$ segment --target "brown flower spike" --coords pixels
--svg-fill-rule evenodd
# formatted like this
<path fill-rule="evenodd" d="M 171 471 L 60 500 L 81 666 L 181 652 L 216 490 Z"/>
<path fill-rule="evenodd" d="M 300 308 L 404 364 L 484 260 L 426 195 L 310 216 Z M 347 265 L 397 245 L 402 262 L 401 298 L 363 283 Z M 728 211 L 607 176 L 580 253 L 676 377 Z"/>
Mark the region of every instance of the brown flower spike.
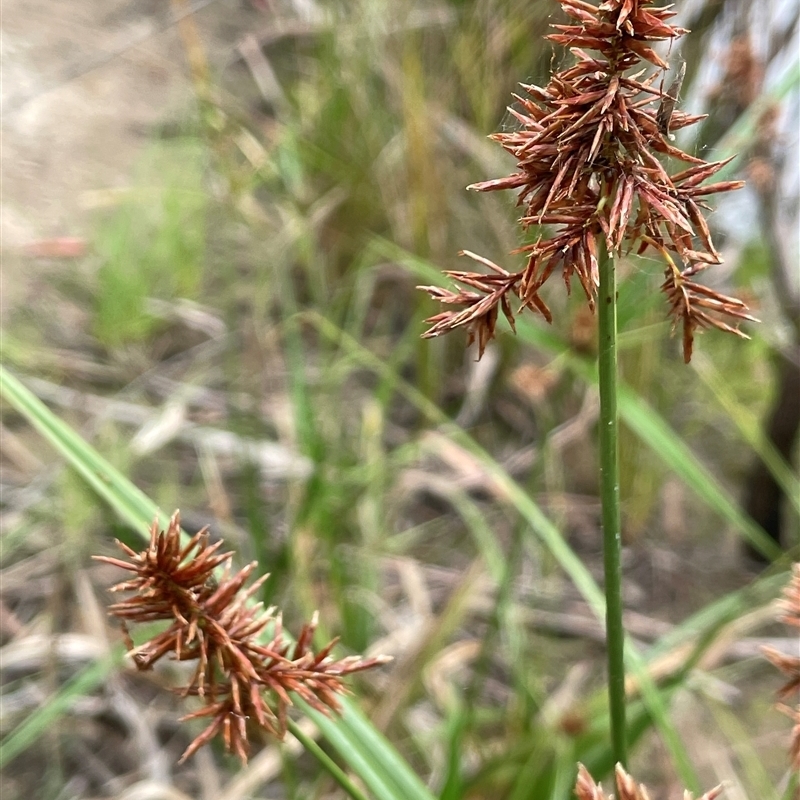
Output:
<path fill-rule="evenodd" d="M 782 703 L 778 705 L 778 709 L 792 720 L 794 724 L 791 734 L 789 750 L 790 760 L 793 769 L 800 773 L 800 656 L 787 655 L 774 648 L 766 646 L 762 650 L 766 658 L 786 676 L 786 683 L 778 692 L 778 698 L 784 700 L 794 696 L 796 703 L 794 708 Z M 794 563 L 792 571 L 792 576 L 789 583 L 784 590 L 780 606 L 783 612 L 779 620 L 790 626 L 800 629 L 800 563 Z"/>
<path fill-rule="evenodd" d="M 615 771 L 617 790 L 617 800 L 650 800 L 647 789 L 643 784 L 638 785 L 619 763 Z M 583 765 L 579 763 L 579 771 L 575 789 L 575 793 L 578 800 L 608 800 L 600 784 L 595 783 L 592 777 Z M 720 785 L 701 796 L 700 800 L 715 800 L 720 797 L 724 788 Z M 693 796 L 689 791 L 685 791 L 683 800 L 693 800 Z"/>
<path fill-rule="evenodd" d="M 363 659 L 354 655 L 337 661 L 329 657 L 337 639 L 316 653 L 311 648 L 317 617 L 303 627 L 295 645 L 284 639 L 280 614 L 249 601 L 268 576 L 262 576 L 246 589 L 245 584 L 258 563 L 253 562 L 235 574 L 229 574 L 232 552 L 220 552 L 222 540 L 211 544 L 207 528 L 199 532 L 185 546 L 181 546 L 180 517 L 176 511 L 166 531 L 161 531 L 156 520 L 151 527 L 149 547 L 138 553 L 118 541 L 129 560 L 100 556 L 94 558 L 134 573 L 132 578 L 116 585 L 110 591 L 132 591 L 134 595 L 109 607 L 109 613 L 122 621 L 126 644 L 138 669 L 149 670 L 160 659 L 170 653 L 179 661 L 198 661 L 189 683 L 178 690 L 182 695 L 200 697 L 205 705 L 182 719 L 210 718 L 209 726 L 194 739 L 182 756 L 182 762 L 218 734 L 222 734 L 227 749 L 247 762 L 249 724 L 281 739 L 286 731 L 287 708 L 292 704 L 290 693 L 294 693 L 316 710 L 326 713 L 339 710 L 338 696 L 346 691 L 341 677 L 386 663 L 386 657 Z M 167 621 L 167 628 L 142 645 L 134 647 L 125 622 Z M 262 644 L 261 635 L 272 624 L 271 641 Z M 226 564 L 225 572 L 218 581 L 213 575 L 216 569 Z"/>
<path fill-rule="evenodd" d="M 707 266 L 722 263 L 703 215 L 705 196 L 741 188 L 742 181 L 704 182 L 729 162 L 708 163 L 673 146 L 671 132 L 703 119 L 675 109 L 681 74 L 666 91 L 661 88 L 668 65 L 652 48 L 650 43 L 674 40 L 688 31 L 667 24 L 674 12 L 649 0 L 607 0 L 598 6 L 581 0 L 558 0 L 573 24 L 552 26 L 558 31 L 547 38 L 570 49 L 577 63 L 553 75 L 545 88 L 522 84 L 523 94 L 514 95 L 519 107 L 509 109 L 520 129 L 491 136 L 516 158 L 519 170 L 510 176 L 470 185 L 477 191 L 517 189 L 523 230 L 537 226 L 537 240 L 513 252 L 526 254 L 525 266 L 518 272 L 508 272 L 487 259 L 465 251 L 461 253 L 489 268 L 493 273 L 445 272 L 464 288 L 454 292 L 434 286 L 419 286 L 439 302 L 461 308 L 440 313 L 426 320 L 433 326 L 423 335 L 430 338 L 462 326 L 469 332 L 469 343 L 478 340 L 479 357 L 494 334 L 499 308 L 514 329 L 512 299 L 551 322 L 551 313 L 539 293 L 550 276 L 559 269 L 568 289 L 575 274 L 592 309 L 598 285 L 601 241 L 611 253 L 655 251 L 666 260 L 664 291 L 674 323 L 682 322 L 684 359 L 690 361 L 695 330 L 713 327 L 744 337 L 735 325 L 739 320 L 753 320 L 743 302 L 710 289 L 694 280 Z M 689 166 L 670 176 L 659 159 L 666 156 Z"/>

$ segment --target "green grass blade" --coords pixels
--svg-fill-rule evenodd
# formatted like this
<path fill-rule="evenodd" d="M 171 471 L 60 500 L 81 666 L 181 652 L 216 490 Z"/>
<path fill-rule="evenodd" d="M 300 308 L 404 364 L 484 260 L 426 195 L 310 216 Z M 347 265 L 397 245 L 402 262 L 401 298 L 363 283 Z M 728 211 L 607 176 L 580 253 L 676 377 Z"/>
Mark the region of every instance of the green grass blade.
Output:
<path fill-rule="evenodd" d="M 730 622 L 734 622 L 745 614 L 770 603 L 779 596 L 787 582 L 787 570 L 777 572 L 770 571 L 745 588 L 729 593 L 723 597 L 707 605 L 685 620 L 659 639 L 647 652 L 647 660 L 652 661 L 686 643 L 715 632 Z"/>
<path fill-rule="evenodd" d="M 86 695 L 102 684 L 109 674 L 122 661 L 123 651 L 90 664 L 70 679 L 43 705 L 31 714 L 0 743 L 0 769 L 32 745 L 64 714 L 68 711 L 75 700 Z"/>
<path fill-rule="evenodd" d="M 302 745 L 307 751 L 313 754 L 345 792 L 354 800 L 368 800 L 361 789 L 352 782 L 349 777 L 330 757 L 317 743 L 314 738 L 306 735 L 300 726 L 296 724 L 293 720 L 289 719 L 287 725 L 289 731 Z"/>
<path fill-rule="evenodd" d="M 45 405 L 12 374 L 0 364 L 0 393 L 17 411 L 25 416 L 31 424 L 71 465 L 97 494 L 111 506 L 124 521 L 140 532 L 146 531 L 155 517 L 165 526 L 169 520 L 148 497 L 135 486 L 68 425 L 51 412 Z"/>
<path fill-rule="evenodd" d="M 784 493 L 795 513 L 800 517 L 800 482 L 773 443 L 764 433 L 758 419 L 738 402 L 725 378 L 709 359 L 701 353 L 694 356 L 692 363 L 701 380 L 712 393 L 717 402 L 728 417 L 736 426 L 744 440 L 766 466 Z"/>
<path fill-rule="evenodd" d="M 618 400 L 620 417 L 629 428 L 710 508 L 714 510 L 765 556 L 774 560 L 782 555 L 781 549 L 753 520 L 743 513 L 736 502 L 679 436 L 649 403 L 628 386 L 620 383 Z M 523 340 L 564 357 L 569 368 L 588 382 L 597 383 L 597 371 L 590 362 L 569 352 L 567 346 L 548 331 L 543 331 L 527 319 L 518 321 L 518 334 Z"/>
<path fill-rule="evenodd" d="M 15 377 L 0 366 L 0 394 L 16 408 L 69 463 L 119 516 L 144 536 L 153 518 L 157 517 L 165 525 L 169 518 L 145 495 L 65 423 L 59 419 Z M 319 715 L 312 715 L 320 728 L 345 761 L 380 800 L 433 800 L 433 796 L 384 736 L 369 723 L 350 701 L 344 698 L 342 716 L 330 718 Z M 66 709 L 63 703 L 57 706 L 53 714 L 57 717 Z M 95 681 L 100 682 L 105 671 Z"/>
<path fill-rule="evenodd" d="M 742 534 L 744 538 L 767 557 L 774 560 L 782 555 L 781 549 L 760 527 L 741 511 L 737 504 L 684 442 L 653 408 L 628 387 L 621 387 L 620 398 L 620 413 L 625 422 L 686 484 L 703 501 Z"/>
<path fill-rule="evenodd" d="M 528 524 L 530 530 L 548 549 L 601 621 L 605 619 L 605 599 L 603 593 L 582 561 L 574 552 L 556 527 L 522 487 L 484 450 L 463 430 L 451 422 L 441 410 L 418 390 L 396 375 L 394 384 L 400 392 L 433 422 L 439 426 L 440 431 L 473 455 L 478 458 L 486 474 L 494 483 L 500 496 L 505 498 Z M 638 678 L 644 702 L 671 752 L 684 783 L 690 788 L 699 790 L 699 783 L 686 750 L 671 720 L 658 688 L 648 674 L 644 660 L 630 639 L 626 637 L 625 646 L 627 668 Z M 381 377 L 386 377 L 387 364 L 315 311 L 303 315 L 326 336 L 338 342 L 364 365 Z M 526 536 L 526 545 L 531 548 L 535 542 L 531 536 Z"/>
<path fill-rule="evenodd" d="M 344 697 L 341 715 L 337 717 L 329 717 L 314 710 L 302 703 L 297 703 L 320 729 L 328 740 L 350 764 L 379 798 L 392 798 L 414 800 L 433 800 L 433 796 L 417 775 L 413 772 L 408 764 L 376 729 L 352 701 Z"/>
<path fill-rule="evenodd" d="M 731 156 L 736 156 L 731 162 L 723 167 L 715 176 L 714 181 L 728 180 L 742 168 L 742 157 L 750 152 L 750 146 L 757 135 L 759 122 L 765 111 L 779 104 L 782 99 L 797 89 L 800 84 L 800 65 L 794 59 L 784 74 L 771 91 L 762 93 L 741 115 L 737 121 L 731 126 L 716 146 L 713 154 L 715 159 L 722 160 Z"/>

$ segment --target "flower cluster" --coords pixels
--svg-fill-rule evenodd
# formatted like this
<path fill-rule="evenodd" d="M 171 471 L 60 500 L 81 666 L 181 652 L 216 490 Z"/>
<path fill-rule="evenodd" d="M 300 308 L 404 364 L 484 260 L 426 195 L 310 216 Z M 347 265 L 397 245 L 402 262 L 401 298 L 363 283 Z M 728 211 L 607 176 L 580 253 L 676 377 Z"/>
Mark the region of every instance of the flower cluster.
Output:
<path fill-rule="evenodd" d="M 446 272 L 449 277 L 468 288 L 450 291 L 434 286 L 419 286 L 436 300 L 461 309 L 441 312 L 427 320 L 432 326 L 423 336 L 432 337 L 462 326 L 478 344 L 479 357 L 494 333 L 499 308 L 514 328 L 511 297 L 551 322 L 551 314 L 539 292 L 552 273 L 560 271 L 569 289 L 573 274 L 579 280 L 590 306 L 594 308 L 603 242 L 610 252 L 655 250 L 667 262 L 663 287 L 674 323 L 682 322 L 684 359 L 690 361 L 695 330 L 713 327 L 742 336 L 735 323 L 751 319 L 743 302 L 719 293 L 695 281 L 697 274 L 720 261 L 703 214 L 705 196 L 742 187 L 742 181 L 705 182 L 728 162 L 708 163 L 673 146 L 671 132 L 703 119 L 675 109 L 682 74 L 666 91 L 662 86 L 667 65 L 650 44 L 674 39 L 687 32 L 667 22 L 675 13 L 651 0 L 607 0 L 596 6 L 583 0 L 558 0 L 574 24 L 557 25 L 549 39 L 571 50 L 575 64 L 553 75 L 545 88 L 523 84 L 517 107 L 509 108 L 520 128 L 492 136 L 517 159 L 518 169 L 513 175 L 468 186 L 476 191 L 517 190 L 523 230 L 537 226 L 537 240 L 514 251 L 527 255 L 523 269 L 512 273 L 473 253 L 462 253 L 487 266 L 494 273 Z M 684 162 L 687 167 L 670 176 L 659 157 Z"/>
<path fill-rule="evenodd" d="M 137 668 L 148 671 L 160 659 L 170 653 L 179 661 L 197 661 L 190 683 L 178 690 L 182 695 L 202 698 L 203 706 L 182 719 L 210 718 L 207 728 L 193 740 L 180 760 L 184 760 L 220 733 L 227 749 L 247 761 L 249 724 L 281 739 L 285 734 L 287 709 L 292 703 L 290 696 L 292 692 L 323 713 L 340 709 L 337 696 L 345 691 L 342 676 L 386 663 L 386 657 L 363 659 L 355 655 L 337 661 L 329 657 L 336 639 L 315 654 L 311 647 L 317 616 L 303 628 L 295 644 L 285 640 L 280 615 L 250 600 L 268 576 L 264 575 L 245 589 L 246 582 L 257 566 L 255 561 L 233 575 L 229 569 L 232 553 L 220 551 L 222 540 L 211 543 L 207 528 L 201 531 L 182 547 L 179 514 L 175 512 L 166 531 L 160 531 L 157 521 L 151 526 L 149 547 L 138 553 L 118 541 L 129 560 L 100 556 L 94 558 L 134 573 L 133 577 L 112 587 L 111 591 L 131 591 L 134 595 L 111 606 L 108 612 L 122 621 L 126 643 Z M 127 622 L 167 621 L 167 628 L 136 648 L 125 626 Z M 213 573 L 225 564 L 224 575 L 218 581 Z M 262 643 L 269 625 L 271 639 Z"/>
<path fill-rule="evenodd" d="M 777 707 L 795 723 L 792 731 L 790 745 L 790 759 L 793 769 L 800 771 L 800 656 L 787 655 L 772 647 L 766 646 L 762 648 L 766 658 L 786 676 L 786 683 L 778 692 L 779 699 L 784 700 L 795 696 L 796 703 L 794 707 L 784 704 Z M 791 580 L 784 591 L 780 605 L 783 611 L 780 621 L 800 630 L 800 563 L 794 563 Z"/>
<path fill-rule="evenodd" d="M 617 788 L 617 800 L 649 800 L 649 795 L 645 786 L 641 784 L 638 785 L 622 766 L 618 764 L 615 773 Z M 595 782 L 585 767 L 581 764 L 579 770 L 575 791 L 578 800 L 608 800 L 607 796 L 603 793 L 602 786 Z M 724 788 L 720 785 L 702 795 L 698 800 L 714 800 L 721 796 Z M 692 794 L 686 791 L 682 800 L 693 800 Z"/>

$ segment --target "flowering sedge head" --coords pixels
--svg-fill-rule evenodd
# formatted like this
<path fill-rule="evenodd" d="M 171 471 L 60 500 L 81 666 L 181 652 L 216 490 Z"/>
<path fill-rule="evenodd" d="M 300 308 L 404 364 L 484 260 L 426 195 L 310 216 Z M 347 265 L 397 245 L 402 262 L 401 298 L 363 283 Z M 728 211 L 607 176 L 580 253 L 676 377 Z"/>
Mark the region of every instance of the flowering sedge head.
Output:
<path fill-rule="evenodd" d="M 794 707 L 782 702 L 778 705 L 778 709 L 792 720 L 793 726 L 790 736 L 789 752 L 790 762 L 794 770 L 800 773 L 800 658 L 795 647 L 793 653 L 786 653 L 770 646 L 763 646 L 762 650 L 767 659 L 784 674 L 785 682 L 778 693 L 779 699 L 794 702 Z M 779 620 L 794 628 L 800 629 L 800 561 L 793 564 L 791 579 L 785 588 L 779 606 L 781 613 Z"/>
<path fill-rule="evenodd" d="M 151 527 L 149 545 L 139 553 L 118 542 L 127 558 L 94 557 L 133 573 L 129 579 L 114 586 L 111 591 L 132 592 L 131 596 L 110 606 L 109 613 L 121 620 L 128 649 L 139 670 L 150 670 L 161 658 L 170 655 L 177 660 L 196 662 L 190 682 L 178 690 L 181 695 L 198 697 L 203 705 L 183 719 L 207 718 L 208 724 L 183 753 L 182 761 L 219 734 L 227 747 L 245 762 L 249 748 L 248 735 L 254 727 L 277 738 L 284 738 L 292 692 L 321 713 L 339 711 L 338 696 L 346 692 L 343 677 L 387 662 L 386 656 L 364 659 L 355 655 L 335 661 L 330 655 L 336 640 L 315 652 L 311 646 L 317 618 L 305 625 L 294 644 L 284 636 L 280 614 L 249 601 L 267 578 L 266 574 L 245 588 L 258 563 L 253 562 L 234 574 L 227 570 L 218 580 L 214 571 L 230 562 L 233 553 L 220 551 L 222 540 L 212 543 L 206 528 L 182 546 L 179 514 L 175 512 L 166 531 L 161 531 L 156 520 Z M 135 648 L 125 623 L 165 621 L 165 629 Z M 263 636 L 269 625 L 270 637 Z"/>
<path fill-rule="evenodd" d="M 713 327 L 744 337 L 737 325 L 740 320 L 753 320 L 742 301 L 721 294 L 695 281 L 698 274 L 721 260 L 703 215 L 705 196 L 741 188 L 742 181 L 705 182 L 729 162 L 707 162 L 684 152 L 674 145 L 672 132 L 703 119 L 675 109 L 683 71 L 667 88 L 662 88 L 667 65 L 651 46 L 654 42 L 674 40 L 687 31 L 667 23 L 675 13 L 648 0 L 608 0 L 598 6 L 581 0 L 558 0 L 573 23 L 553 26 L 558 31 L 546 38 L 570 49 L 576 63 L 552 76 L 545 87 L 522 84 L 516 107 L 508 109 L 520 125 L 516 130 L 491 136 L 517 159 L 517 171 L 511 175 L 470 185 L 475 191 L 517 190 L 523 229 L 546 225 L 535 241 L 513 252 L 525 258 L 522 269 L 514 273 L 470 252 L 461 253 L 491 269 L 491 273 L 449 271 L 445 273 L 463 287 L 453 292 L 434 286 L 419 287 L 444 304 L 457 307 L 432 316 L 425 337 L 433 337 L 463 326 L 482 354 L 501 310 L 513 329 L 515 308 L 541 313 L 549 323 L 552 315 L 539 291 L 554 272 L 560 272 L 569 290 L 573 275 L 578 279 L 590 307 L 594 308 L 603 242 L 611 254 L 652 252 L 665 261 L 664 291 L 674 323 L 682 325 L 684 359 L 690 361 L 695 330 Z M 686 168 L 670 175 L 659 159 L 665 156 L 684 163 Z"/>
<path fill-rule="evenodd" d="M 616 796 L 617 800 L 650 800 L 650 796 L 645 785 L 637 783 L 619 763 L 615 767 Z M 614 800 L 603 792 L 602 785 L 595 782 L 584 765 L 580 764 L 575 789 L 576 800 Z M 716 800 L 721 797 L 724 791 L 724 787 L 720 785 L 702 795 L 698 800 Z M 683 800 L 693 800 L 694 796 L 688 791 L 684 791 Z"/>

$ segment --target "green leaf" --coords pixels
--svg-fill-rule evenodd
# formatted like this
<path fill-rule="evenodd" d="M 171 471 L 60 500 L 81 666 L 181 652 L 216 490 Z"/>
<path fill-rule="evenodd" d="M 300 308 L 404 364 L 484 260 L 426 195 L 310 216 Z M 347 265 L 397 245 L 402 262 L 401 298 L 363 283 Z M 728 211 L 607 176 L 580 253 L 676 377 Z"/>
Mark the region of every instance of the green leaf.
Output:
<path fill-rule="evenodd" d="M 67 713 L 75 700 L 86 695 L 102 684 L 113 670 L 122 662 L 124 651 L 120 650 L 113 655 L 93 663 L 83 669 L 66 682 L 56 693 L 39 708 L 28 716 L 25 721 L 4 738 L 0 747 L 0 769 L 28 748 L 49 729 L 61 716 Z"/>
<path fill-rule="evenodd" d="M 169 517 L 65 423 L 57 417 L 14 376 L 0 365 L 0 394 L 20 412 L 110 506 L 121 518 L 146 537 L 151 521 L 157 517 L 162 525 L 166 525 Z M 343 698 L 343 715 L 329 718 L 308 710 L 324 734 L 353 771 L 357 773 L 379 800 L 433 800 L 433 796 L 391 744 L 357 709 L 352 701 Z M 56 718 L 66 710 L 65 702 L 59 702 L 53 710 L 50 703 L 42 712 L 52 715 L 47 719 Z M 88 673 L 96 683 L 85 683 L 90 688 L 101 681 L 106 672 Z M 29 739 L 18 739 L 28 745 Z"/>

